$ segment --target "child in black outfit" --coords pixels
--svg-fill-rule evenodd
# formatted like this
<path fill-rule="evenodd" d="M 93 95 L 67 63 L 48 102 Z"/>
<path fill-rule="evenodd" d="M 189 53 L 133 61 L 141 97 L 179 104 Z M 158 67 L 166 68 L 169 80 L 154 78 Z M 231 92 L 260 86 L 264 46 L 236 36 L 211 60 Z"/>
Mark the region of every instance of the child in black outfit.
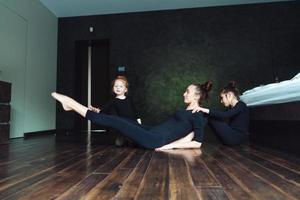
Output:
<path fill-rule="evenodd" d="M 138 118 L 136 110 L 132 100 L 129 96 L 126 96 L 127 92 L 128 92 L 129 84 L 125 76 L 118 76 L 113 80 L 112 85 L 112 90 L 115 96 L 115 97 L 109 100 L 109 102 L 102 106 L 101 108 L 102 109 L 91 106 L 89 106 L 89 110 L 99 113 L 99 112 L 108 113 L 112 108 L 118 116 L 122 117 L 127 119 L 136 121 L 141 124 L 141 122 L 140 118 Z M 129 140 L 120 134 L 119 133 L 115 141 L 115 145 L 118 146 L 122 146 Z"/>

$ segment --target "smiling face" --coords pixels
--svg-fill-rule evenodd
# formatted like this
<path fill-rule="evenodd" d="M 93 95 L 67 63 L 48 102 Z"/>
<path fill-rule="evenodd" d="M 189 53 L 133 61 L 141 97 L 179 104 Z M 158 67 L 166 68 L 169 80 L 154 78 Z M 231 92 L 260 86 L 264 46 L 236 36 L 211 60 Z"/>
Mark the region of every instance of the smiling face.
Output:
<path fill-rule="evenodd" d="M 122 95 L 124 95 L 127 91 L 128 90 L 124 81 L 119 79 L 118 79 L 116 80 L 115 81 L 113 87 L 113 91 L 117 96 Z"/>
<path fill-rule="evenodd" d="M 189 86 L 188 86 L 184 94 L 183 93 L 184 98 L 184 102 L 187 104 L 198 103 L 199 99 L 200 99 L 200 95 L 197 90 L 195 85 L 191 85 Z"/>

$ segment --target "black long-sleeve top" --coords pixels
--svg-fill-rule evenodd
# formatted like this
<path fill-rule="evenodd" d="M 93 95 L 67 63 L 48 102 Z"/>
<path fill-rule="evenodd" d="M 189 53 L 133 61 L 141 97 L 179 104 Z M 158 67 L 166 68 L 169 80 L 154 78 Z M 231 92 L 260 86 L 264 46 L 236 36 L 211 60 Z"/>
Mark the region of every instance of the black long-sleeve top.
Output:
<path fill-rule="evenodd" d="M 210 110 L 208 115 L 216 118 L 229 119 L 229 126 L 239 131 L 247 133 L 248 132 L 249 120 L 249 109 L 245 103 L 241 101 L 239 101 L 235 106 L 231 108 L 226 111 L 222 111 Z"/>
<path fill-rule="evenodd" d="M 202 142 L 204 137 L 204 128 L 207 120 L 203 117 L 203 113 L 199 112 L 200 113 L 194 113 L 193 114 L 191 110 L 182 110 L 182 109 L 177 111 L 174 115 L 167 120 L 162 123 L 151 128 L 150 127 L 150 131 L 154 133 L 158 133 L 160 135 L 164 138 L 164 141 L 169 141 L 165 144 L 172 142 L 185 136 L 189 133 L 193 131 L 194 132 L 194 136 L 193 140 L 197 141 L 198 142 Z"/>
<path fill-rule="evenodd" d="M 101 107 L 101 112 L 108 113 L 112 109 L 115 111 L 118 116 L 123 117 L 134 120 L 138 119 L 138 116 L 134 105 L 132 99 L 128 96 L 127 95 L 125 99 L 113 98 L 109 100 L 106 104 Z"/>

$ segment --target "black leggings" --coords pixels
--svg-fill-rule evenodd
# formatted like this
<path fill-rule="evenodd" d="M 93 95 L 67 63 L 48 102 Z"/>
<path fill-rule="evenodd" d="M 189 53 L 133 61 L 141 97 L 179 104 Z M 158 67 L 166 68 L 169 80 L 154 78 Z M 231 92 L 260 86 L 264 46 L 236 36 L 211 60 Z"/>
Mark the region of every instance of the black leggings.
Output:
<path fill-rule="evenodd" d="M 247 134 L 236 130 L 231 127 L 226 123 L 225 122 L 214 119 L 209 119 L 209 124 L 210 126 L 223 143 L 223 144 L 230 145 L 238 145 L 245 141 L 247 137 Z"/>
<path fill-rule="evenodd" d="M 126 136 L 130 138 L 140 145 L 146 148 L 152 149 L 163 146 L 164 145 L 170 142 L 165 140 L 163 135 L 161 134 L 157 134 L 150 131 L 149 130 L 149 126 L 145 126 L 140 124 L 135 121 L 120 117 L 112 115 L 108 115 L 103 113 L 96 113 L 88 110 L 86 114 L 86 118 L 92 121 L 93 123 L 113 128 L 119 131 Z"/>

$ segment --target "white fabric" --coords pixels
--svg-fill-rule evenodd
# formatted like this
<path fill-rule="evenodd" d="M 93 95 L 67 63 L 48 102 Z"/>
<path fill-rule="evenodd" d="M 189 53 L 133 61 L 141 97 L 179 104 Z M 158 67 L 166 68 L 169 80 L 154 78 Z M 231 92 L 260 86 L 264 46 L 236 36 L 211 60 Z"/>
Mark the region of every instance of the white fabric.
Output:
<path fill-rule="evenodd" d="M 297 74 L 297 75 L 290 80 L 283 81 L 278 83 L 272 83 L 267 85 L 256 87 L 250 90 L 245 91 L 241 96 L 241 100 L 247 104 L 249 106 L 254 106 L 272 104 L 276 104 L 289 102 L 300 101 L 300 73 Z"/>

